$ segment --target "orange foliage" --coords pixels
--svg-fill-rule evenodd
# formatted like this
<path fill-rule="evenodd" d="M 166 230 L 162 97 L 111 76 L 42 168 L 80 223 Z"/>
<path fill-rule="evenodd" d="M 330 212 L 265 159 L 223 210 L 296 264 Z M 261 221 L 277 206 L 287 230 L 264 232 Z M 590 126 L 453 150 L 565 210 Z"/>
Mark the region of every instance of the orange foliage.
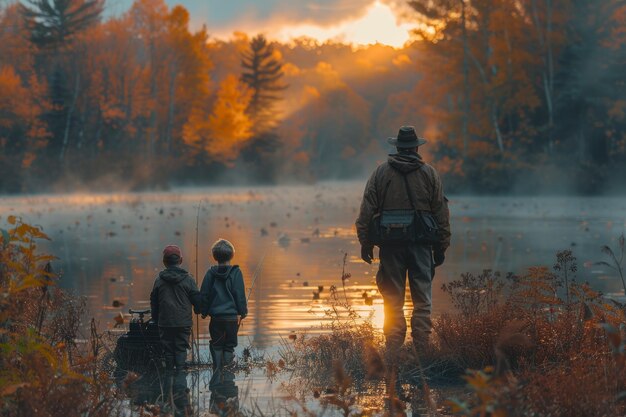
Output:
<path fill-rule="evenodd" d="M 225 162 L 231 161 L 237 157 L 239 152 L 252 136 L 252 123 L 246 112 L 251 96 L 249 89 L 234 76 L 230 74 L 220 84 L 212 111 L 208 115 L 203 107 L 198 106 L 193 109 L 185 126 L 183 135 L 186 143 L 199 151 L 204 152 L 212 158 Z"/>

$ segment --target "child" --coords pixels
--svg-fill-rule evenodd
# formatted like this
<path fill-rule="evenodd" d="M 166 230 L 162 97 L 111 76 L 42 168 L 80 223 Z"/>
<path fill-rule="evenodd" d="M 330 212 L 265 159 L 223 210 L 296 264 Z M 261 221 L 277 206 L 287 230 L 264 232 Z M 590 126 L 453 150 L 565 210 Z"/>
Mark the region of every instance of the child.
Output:
<path fill-rule="evenodd" d="M 189 273 L 180 267 L 183 260 L 180 248 L 174 245 L 167 245 L 163 251 L 163 262 L 165 269 L 161 271 L 155 281 L 150 297 L 152 318 L 158 323 L 161 342 L 164 352 L 167 370 L 171 371 L 175 368 L 180 371 L 184 366 L 189 346 L 189 340 L 192 324 L 192 304 L 197 315 L 200 308 L 200 295 L 196 283 Z"/>
<path fill-rule="evenodd" d="M 243 276 L 241 271 L 237 265 L 230 265 L 235 252 L 234 246 L 228 240 L 220 239 L 212 247 L 212 255 L 219 265 L 210 267 L 205 276 L 201 288 L 201 314 L 204 319 L 208 314 L 211 318 L 209 326 L 210 339 L 210 349 L 213 362 L 213 367 L 215 371 L 211 383 L 220 383 L 221 375 L 221 368 L 231 362 L 234 357 L 234 349 L 237 345 L 237 336 L 239 325 L 239 320 L 245 318 L 248 312 Z"/>

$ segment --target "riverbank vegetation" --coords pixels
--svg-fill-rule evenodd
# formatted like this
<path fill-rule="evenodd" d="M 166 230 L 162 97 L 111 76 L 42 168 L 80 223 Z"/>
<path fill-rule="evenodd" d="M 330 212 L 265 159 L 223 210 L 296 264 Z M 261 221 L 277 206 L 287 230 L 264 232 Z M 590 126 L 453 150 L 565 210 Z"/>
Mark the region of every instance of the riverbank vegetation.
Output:
<path fill-rule="evenodd" d="M 408 342 L 393 359 L 386 354 L 382 336 L 367 318 L 358 317 L 342 287 L 349 274 L 343 269 L 341 283 L 331 288 L 327 314 L 335 318 L 320 336 L 292 334 L 280 345 L 279 356 L 246 366 L 244 354 L 240 369 L 263 366 L 270 381 L 280 380 L 287 396 L 280 407 L 299 415 L 316 415 L 331 409 L 345 416 L 364 415 L 403 415 L 408 407 L 425 415 L 504 416 L 550 415 L 555 416 L 623 415 L 626 411 L 626 306 L 618 300 L 607 298 L 578 278 L 578 261 L 569 250 L 557 252 L 554 265 L 530 268 L 523 273 L 503 275 L 487 270 L 479 274 L 466 274 L 442 287 L 451 300 L 455 310 L 435 318 L 431 344 L 417 353 Z M 107 351 L 93 321 L 89 335 L 80 334 L 84 303 L 56 287 L 57 276 L 50 267 L 52 258 L 37 251 L 37 240 L 48 239 L 41 229 L 24 223 L 18 216 L 8 217 L 9 230 L 0 229 L 0 412 L 4 415 L 62 416 L 112 416 L 132 408 L 123 386 L 115 383 L 103 360 Z M 616 248 L 602 247 L 606 259 L 597 264 L 614 270 L 616 279 L 622 278 L 625 244 L 622 236 Z M 139 407 L 151 413 L 159 408 Z"/>
<path fill-rule="evenodd" d="M 429 141 L 422 151 L 443 175 L 448 191 L 489 193 L 520 192 L 600 193 L 617 190 L 626 159 L 626 85 L 622 69 L 626 61 L 625 6 L 620 0 L 592 1 L 554 0 L 521 2 L 508 0 L 406 2 L 398 13 L 415 25 L 414 39 L 400 49 L 380 44 L 359 47 L 338 42 L 320 42 L 304 37 L 285 44 L 254 34 L 236 33 L 228 40 L 210 38 L 211 27 L 194 26 L 184 6 L 169 7 L 163 0 L 136 0 L 124 13 L 108 14 L 105 0 L 3 2 L 0 6 L 0 193 L 82 189 L 125 190 L 166 187 L 175 184 L 307 182 L 363 176 L 386 154 L 386 138 L 395 134 L 401 124 L 413 124 Z"/>
<path fill-rule="evenodd" d="M 119 415 L 121 408 L 121 400 L 110 381 L 109 370 L 102 367 L 103 350 L 93 322 L 91 336 L 80 335 L 79 329 L 85 306 L 83 299 L 71 295 L 56 287 L 56 282 L 59 278 L 51 269 L 52 256 L 39 253 L 36 241 L 48 238 L 40 228 L 24 223 L 19 217 L 9 216 L 8 222 L 11 226 L 7 231 L 0 228 L 0 416 L 103 416 Z M 86 338 L 90 341 L 85 345 L 77 345 L 78 338 Z"/>
<path fill-rule="evenodd" d="M 295 369 L 298 387 L 303 403 L 307 397 L 320 398 L 322 405 L 344 408 L 344 400 L 339 401 L 336 393 L 348 391 L 381 398 L 383 392 L 385 400 L 377 402 L 379 407 L 397 403 L 396 412 L 401 416 L 407 404 L 427 415 L 500 416 L 548 415 L 555 416 L 620 416 L 626 412 L 626 378 L 623 371 L 626 361 L 626 306 L 593 290 L 589 284 L 576 281 L 577 261 L 569 249 L 558 253 L 553 267 L 534 267 L 522 274 L 503 275 L 487 270 L 478 275 L 464 274 L 459 279 L 443 285 L 443 290 L 451 298 L 454 310 L 435 319 L 430 347 L 418 353 L 407 343 L 396 360 L 397 368 L 385 356 L 381 335 L 367 323 L 356 324 L 353 319 L 338 318 L 327 335 L 297 339 L 282 357 L 287 368 Z M 612 263 L 599 262 L 618 270 L 624 258 L 624 238 L 620 237 L 618 249 L 602 248 Z"/>

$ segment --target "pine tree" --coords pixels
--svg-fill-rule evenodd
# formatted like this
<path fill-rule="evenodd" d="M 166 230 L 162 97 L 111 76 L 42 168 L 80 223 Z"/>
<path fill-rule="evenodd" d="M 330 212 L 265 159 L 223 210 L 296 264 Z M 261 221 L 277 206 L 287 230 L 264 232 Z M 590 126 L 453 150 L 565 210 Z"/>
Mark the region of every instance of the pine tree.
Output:
<path fill-rule="evenodd" d="M 273 47 L 263 35 L 258 35 L 250 41 L 250 50 L 243 54 L 242 65 L 244 69 L 241 80 L 248 85 L 252 92 L 252 97 L 248 109 L 248 113 L 254 124 L 253 129 L 255 136 L 267 133 L 274 127 L 278 120 L 275 105 L 282 97 L 278 94 L 288 87 L 282 83 L 283 74 L 282 64 L 277 57 Z"/>
<path fill-rule="evenodd" d="M 21 11 L 31 35 L 31 41 L 40 47 L 50 47 L 54 48 L 64 45 L 72 39 L 75 35 L 84 30 L 99 20 L 103 9 L 103 0 L 27 0 L 26 5 L 21 3 Z"/>

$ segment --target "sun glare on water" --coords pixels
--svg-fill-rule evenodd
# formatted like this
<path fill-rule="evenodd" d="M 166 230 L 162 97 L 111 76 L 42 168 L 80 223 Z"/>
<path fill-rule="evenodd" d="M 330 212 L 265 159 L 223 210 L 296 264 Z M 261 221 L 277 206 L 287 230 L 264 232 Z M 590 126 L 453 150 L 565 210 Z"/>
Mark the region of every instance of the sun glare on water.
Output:
<path fill-rule="evenodd" d="M 409 33 L 412 28 L 412 24 L 398 23 L 393 11 L 388 6 L 377 1 L 367 10 L 366 14 L 356 19 L 345 21 L 335 26 L 325 27 L 307 24 L 283 27 L 276 35 L 280 40 L 285 41 L 300 37 L 306 37 L 313 38 L 321 42 L 332 40 L 360 45 L 364 45 L 380 43 L 398 48 L 402 47 L 410 38 Z"/>

